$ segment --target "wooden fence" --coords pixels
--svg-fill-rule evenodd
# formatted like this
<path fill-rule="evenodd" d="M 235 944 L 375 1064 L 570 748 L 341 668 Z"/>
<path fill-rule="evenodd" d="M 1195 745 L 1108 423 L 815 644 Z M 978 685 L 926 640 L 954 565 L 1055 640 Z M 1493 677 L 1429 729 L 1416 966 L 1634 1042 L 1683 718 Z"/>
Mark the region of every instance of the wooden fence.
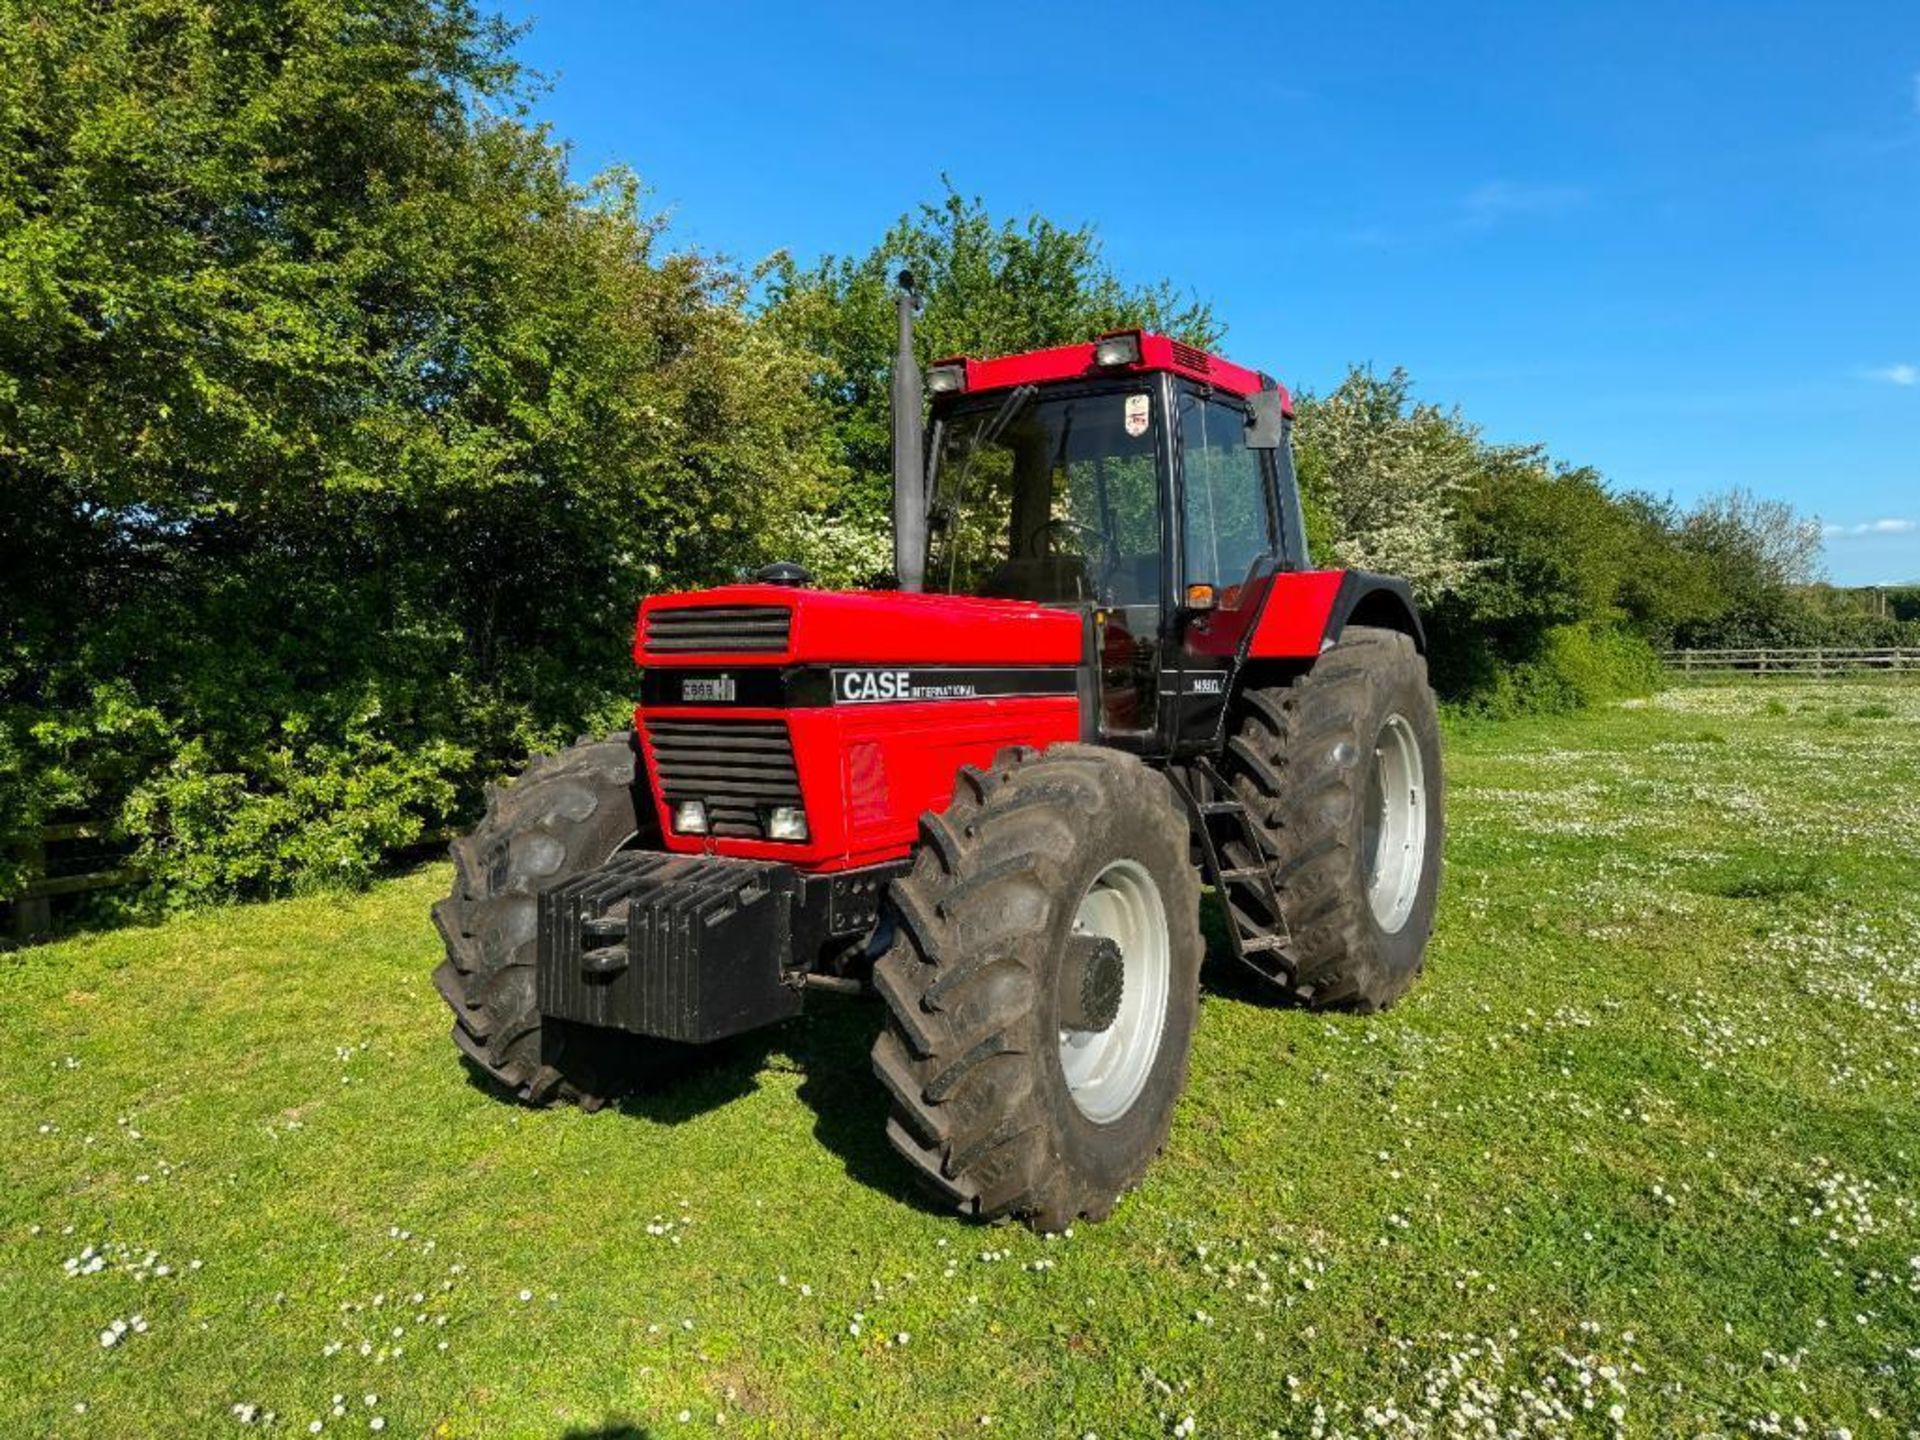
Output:
<path fill-rule="evenodd" d="M 26 856 L 28 871 L 36 876 L 8 906 L 11 913 L 8 928 L 15 939 L 24 940 L 47 933 L 52 927 L 52 901 L 56 898 L 127 885 L 141 878 L 136 867 L 113 863 L 117 857 L 97 855 L 83 859 L 84 868 L 72 869 L 57 864 L 49 874 L 49 851 L 110 838 L 106 826 L 94 821 L 80 821 L 45 826 Z"/>
<path fill-rule="evenodd" d="M 1662 653 L 1661 659 L 1668 668 L 1685 673 L 1737 672 L 1812 675 L 1838 675 L 1865 670 L 1920 672 L 1920 647 L 1870 648 L 1796 647 L 1671 650 Z"/>

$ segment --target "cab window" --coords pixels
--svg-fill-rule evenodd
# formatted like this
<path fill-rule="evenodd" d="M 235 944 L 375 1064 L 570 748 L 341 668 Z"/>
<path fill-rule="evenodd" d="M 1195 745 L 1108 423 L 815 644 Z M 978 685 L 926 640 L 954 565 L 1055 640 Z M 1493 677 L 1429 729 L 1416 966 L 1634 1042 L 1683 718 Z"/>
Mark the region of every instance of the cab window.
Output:
<path fill-rule="evenodd" d="M 1273 521 L 1263 453 L 1245 446 L 1245 418 L 1240 407 L 1190 390 L 1182 395 L 1180 406 L 1183 476 L 1184 583 L 1213 585 L 1222 607 L 1231 609 L 1256 560 L 1275 552 Z"/>
<path fill-rule="evenodd" d="M 931 522 L 930 587 L 953 593 L 1027 599 L 1049 604 L 1158 605 L 1161 594 L 1161 514 L 1155 397 L 1144 387 L 1137 391 L 1039 395 L 1029 390 L 996 394 L 952 412 L 940 422 L 934 449 L 936 482 Z"/>

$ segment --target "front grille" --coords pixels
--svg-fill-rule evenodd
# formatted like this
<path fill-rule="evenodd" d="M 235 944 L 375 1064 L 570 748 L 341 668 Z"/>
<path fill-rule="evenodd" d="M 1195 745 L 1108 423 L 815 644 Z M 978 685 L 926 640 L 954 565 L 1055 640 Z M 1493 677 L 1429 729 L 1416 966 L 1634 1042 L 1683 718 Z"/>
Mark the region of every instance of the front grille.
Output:
<path fill-rule="evenodd" d="M 790 735 L 783 721 L 671 720 L 647 720 L 646 731 L 668 812 L 684 801 L 699 800 L 707 807 L 709 833 L 717 837 L 764 838 L 764 810 L 773 806 L 802 804 Z"/>
<path fill-rule="evenodd" d="M 778 652 L 788 648 L 792 611 L 786 606 L 715 606 L 650 610 L 645 623 L 644 649 L 658 653 Z"/>

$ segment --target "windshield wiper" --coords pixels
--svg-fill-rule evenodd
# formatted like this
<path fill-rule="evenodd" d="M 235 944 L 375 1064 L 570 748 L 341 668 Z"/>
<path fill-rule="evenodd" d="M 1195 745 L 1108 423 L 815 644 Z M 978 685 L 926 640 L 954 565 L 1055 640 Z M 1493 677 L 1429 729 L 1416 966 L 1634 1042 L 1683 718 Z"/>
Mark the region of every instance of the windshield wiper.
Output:
<path fill-rule="evenodd" d="M 975 459 L 983 446 L 997 440 L 1018 413 L 1037 392 L 1037 386 L 1029 384 L 1016 387 L 1008 393 L 987 423 L 974 432 L 964 455 L 950 501 L 935 506 L 933 510 L 944 526 L 949 524 L 964 502 L 967 482 Z M 949 543 L 949 563 L 946 589 L 951 594 L 955 585 L 964 537 L 955 531 Z"/>
<path fill-rule="evenodd" d="M 933 509 L 936 514 L 951 516 L 964 498 L 965 486 L 974 460 L 982 446 L 997 440 L 1027 402 L 1037 393 L 1037 386 L 1028 383 L 1009 391 L 996 411 L 970 438 L 951 497 L 944 500 L 936 499 Z M 937 493 L 940 447 L 936 445 L 933 451 L 933 466 L 927 482 L 929 490 Z"/>

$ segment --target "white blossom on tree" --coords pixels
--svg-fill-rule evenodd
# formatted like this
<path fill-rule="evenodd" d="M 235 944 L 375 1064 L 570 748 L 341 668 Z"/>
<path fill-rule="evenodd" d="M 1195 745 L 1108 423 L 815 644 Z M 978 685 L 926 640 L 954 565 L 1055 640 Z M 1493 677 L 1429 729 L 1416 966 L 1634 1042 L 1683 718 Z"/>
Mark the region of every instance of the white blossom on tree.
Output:
<path fill-rule="evenodd" d="M 1397 369 L 1384 379 L 1356 366 L 1330 395 L 1301 399 L 1298 426 L 1301 483 L 1316 522 L 1317 562 L 1374 570 L 1406 577 L 1423 600 L 1458 586 L 1474 569 L 1461 552 L 1453 520 L 1455 502 L 1477 465 L 1480 442 L 1477 432 L 1456 414 L 1413 401 L 1406 372 Z"/>

